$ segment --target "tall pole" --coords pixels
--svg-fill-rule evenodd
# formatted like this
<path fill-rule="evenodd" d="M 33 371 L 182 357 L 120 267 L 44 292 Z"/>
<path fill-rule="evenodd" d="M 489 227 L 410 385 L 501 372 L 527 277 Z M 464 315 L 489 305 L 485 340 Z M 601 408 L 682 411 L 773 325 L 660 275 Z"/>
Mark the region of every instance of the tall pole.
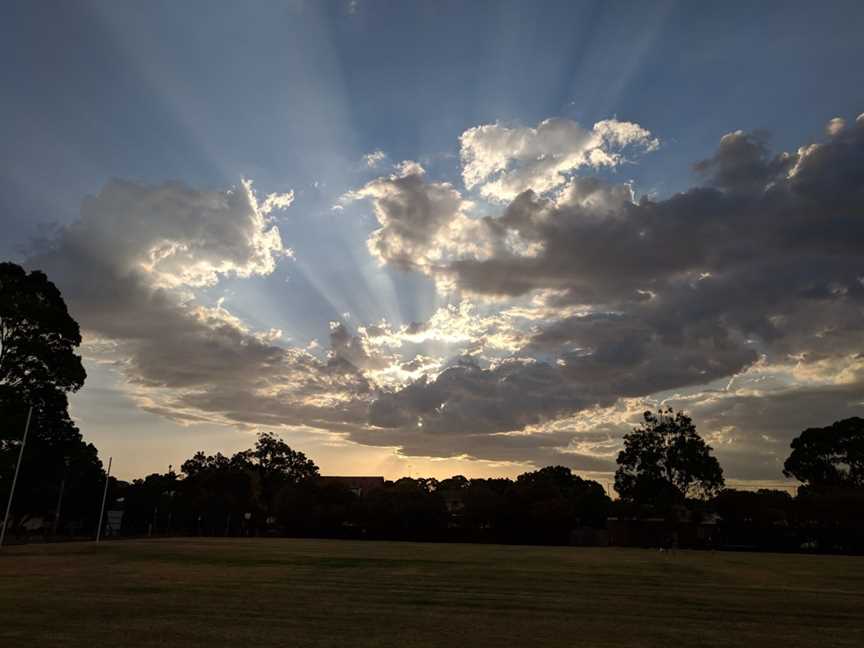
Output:
<path fill-rule="evenodd" d="M 106 474 L 106 478 L 99 518 L 97 526 L 97 532 L 96 541 L 98 544 L 101 540 L 102 522 L 104 515 L 105 507 L 107 496 L 108 487 L 112 462 L 112 457 L 109 457 L 109 462 Z"/>
<path fill-rule="evenodd" d="M 66 479 L 70 462 L 70 459 L 67 455 L 64 459 L 65 468 L 61 482 L 55 514 L 52 529 L 52 536 L 56 536 L 60 520 L 63 499 Z"/>
<path fill-rule="evenodd" d="M 20 450 L 7 503 L 5 514 L 2 526 L 2 530 L 0 530 L 0 547 L 2 547 L 4 540 L 11 509 L 15 489 L 22 461 L 24 450 L 26 444 L 32 413 L 32 406 L 30 406 L 26 422 Z"/>

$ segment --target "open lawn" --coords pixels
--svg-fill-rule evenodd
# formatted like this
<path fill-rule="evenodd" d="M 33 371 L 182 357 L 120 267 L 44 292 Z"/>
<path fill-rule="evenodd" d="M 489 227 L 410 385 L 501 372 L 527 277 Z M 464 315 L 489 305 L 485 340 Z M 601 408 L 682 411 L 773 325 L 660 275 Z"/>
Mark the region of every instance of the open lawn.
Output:
<path fill-rule="evenodd" d="M 163 646 L 406 646 L 478 647 L 483 646 L 757 646 L 761 647 L 864 646 L 864 559 L 851 557 L 687 552 L 667 554 L 646 550 L 271 539 L 175 539 L 10 547 L 0 552 L 0 646 Z"/>

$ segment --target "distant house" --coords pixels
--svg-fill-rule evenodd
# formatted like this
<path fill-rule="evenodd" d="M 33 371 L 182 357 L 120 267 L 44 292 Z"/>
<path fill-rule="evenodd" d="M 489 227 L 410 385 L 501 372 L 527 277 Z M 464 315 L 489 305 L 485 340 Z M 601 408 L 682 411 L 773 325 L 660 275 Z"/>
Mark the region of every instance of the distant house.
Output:
<path fill-rule="evenodd" d="M 320 476 L 319 481 L 320 485 L 337 484 L 342 485 L 346 487 L 359 497 L 362 497 L 374 490 L 384 486 L 385 480 L 383 476 Z"/>

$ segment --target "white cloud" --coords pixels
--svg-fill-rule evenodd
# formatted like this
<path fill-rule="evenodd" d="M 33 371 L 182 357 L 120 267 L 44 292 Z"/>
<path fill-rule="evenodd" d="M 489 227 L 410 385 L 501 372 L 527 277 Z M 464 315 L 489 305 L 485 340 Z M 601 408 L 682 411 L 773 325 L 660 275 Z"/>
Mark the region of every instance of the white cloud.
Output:
<path fill-rule="evenodd" d="M 80 220 L 69 227 L 64 234 L 65 243 L 109 266 L 118 274 L 141 273 L 150 285 L 172 288 L 214 285 L 220 276 L 233 275 L 244 277 L 271 273 L 279 257 L 290 253 L 283 245 L 278 228 L 269 222 L 268 215 L 273 208 L 286 208 L 294 194 L 272 194 L 259 206 L 250 181 L 244 181 L 239 187 L 226 191 L 199 191 L 178 183 L 169 183 L 159 186 L 145 186 L 126 181 L 112 180 L 97 195 L 88 197 L 82 203 Z"/>
<path fill-rule="evenodd" d="M 262 214 L 268 214 L 275 209 L 283 210 L 288 208 L 294 202 L 294 191 L 290 191 L 286 193 L 271 193 L 267 195 L 264 202 L 260 204 L 259 208 Z M 317 189 L 318 184 L 316 181 L 315 185 Z"/>
<path fill-rule="evenodd" d="M 826 131 L 830 136 L 834 136 L 841 132 L 845 127 L 845 120 L 840 117 L 835 117 L 829 121 L 826 127 Z"/>
<path fill-rule="evenodd" d="M 363 156 L 363 160 L 367 167 L 374 169 L 378 167 L 380 163 L 384 161 L 387 157 L 386 153 L 379 149 L 367 154 Z"/>
<path fill-rule="evenodd" d="M 484 228 L 482 222 L 467 215 L 472 207 L 449 182 L 426 182 L 424 167 L 415 162 L 403 161 L 392 175 L 376 178 L 359 189 L 349 192 L 342 197 L 342 202 L 365 199 L 371 200 L 374 213 L 380 225 L 371 235 L 367 242 L 370 253 L 381 262 L 431 273 L 430 269 L 457 255 L 482 256 L 484 237 L 478 232 Z"/>
<path fill-rule="evenodd" d="M 659 145 L 659 140 L 638 124 L 618 121 L 614 119 L 597 122 L 591 130 L 585 129 L 575 122 L 567 119 L 546 119 L 535 127 L 507 127 L 496 123 L 478 126 L 465 131 L 460 138 L 463 181 L 468 189 L 478 189 L 482 196 L 493 201 L 507 201 L 530 188 L 540 195 L 561 188 L 573 173 L 584 167 L 596 168 L 617 166 L 625 161 L 624 153 L 628 150 L 639 151 L 654 151 Z"/>

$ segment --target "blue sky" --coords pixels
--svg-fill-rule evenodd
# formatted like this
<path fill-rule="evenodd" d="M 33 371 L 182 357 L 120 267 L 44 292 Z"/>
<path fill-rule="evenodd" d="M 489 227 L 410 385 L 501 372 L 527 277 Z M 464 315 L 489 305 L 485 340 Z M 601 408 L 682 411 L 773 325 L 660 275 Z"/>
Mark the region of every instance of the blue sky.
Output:
<path fill-rule="evenodd" d="M 0 74 L 4 90 L 0 108 L 0 255 L 23 262 L 34 256 L 32 239 L 51 237 L 80 218 L 83 197 L 98 194 L 112 178 L 152 187 L 175 181 L 201 191 L 224 191 L 250 178 L 260 198 L 271 192 L 295 192 L 290 208 L 270 214 L 293 258 L 280 257 L 273 269 L 244 276 L 229 272 L 194 290 L 196 303 L 212 308 L 219 303 L 253 331 L 283 330 L 281 345 L 303 347 L 317 339 L 325 353 L 332 320 L 352 328 L 386 319 L 394 327 L 428 320 L 440 305 L 459 302 L 427 271 L 409 271 L 371 255 L 366 241 L 381 223 L 369 198 L 347 202 L 343 196 L 391 173 L 403 159 L 421 163 L 428 183 L 448 182 L 483 213 L 494 214 L 504 207 L 478 198 L 461 176 L 460 135 L 482 124 L 528 129 L 551 117 L 574 121 L 586 128 L 608 118 L 638 124 L 660 140 L 659 148 L 590 174 L 610 183 L 631 182 L 634 193 L 662 200 L 701 182 L 691 165 L 713 155 L 722 135 L 739 130 L 761 133 L 771 151 L 790 151 L 822 139 L 827 121 L 839 115 L 851 124 L 864 108 L 864 71 L 860 65 L 864 14 L 859 2 L 692 3 L 688 2 L 294 2 L 9 2 L 0 23 Z M 208 450 L 247 444 L 250 437 L 208 414 L 208 422 L 180 428 L 175 417 L 144 411 L 128 391 L 137 378 L 119 364 L 98 364 L 88 357 L 91 380 L 73 404 L 84 433 L 101 447 L 127 453 L 129 470 L 152 470 L 179 460 L 196 444 Z M 412 459 L 393 444 L 363 444 L 364 433 L 338 439 L 293 426 L 280 428 L 294 444 L 305 445 L 325 468 L 396 474 L 410 461 L 438 471 L 511 474 L 523 465 L 454 450 L 462 459 L 444 463 L 440 447 Z M 374 150 L 387 156 L 375 169 L 363 161 Z M 462 351 L 441 352 L 442 367 Z M 482 313 L 503 308 L 475 300 Z"/>

